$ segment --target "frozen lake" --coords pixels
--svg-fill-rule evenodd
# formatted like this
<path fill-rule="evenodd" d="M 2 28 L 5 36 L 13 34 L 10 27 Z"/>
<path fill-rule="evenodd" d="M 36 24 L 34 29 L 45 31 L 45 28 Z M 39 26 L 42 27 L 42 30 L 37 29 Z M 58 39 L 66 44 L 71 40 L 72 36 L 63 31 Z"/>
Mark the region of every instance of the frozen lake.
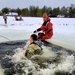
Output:
<path fill-rule="evenodd" d="M 73 18 L 51 18 L 51 22 L 53 23 L 53 29 L 54 33 L 53 37 L 49 40 L 48 41 L 56 45 L 50 45 L 48 46 L 42 45 L 43 50 L 44 54 L 40 56 L 38 54 L 37 58 L 34 54 L 33 59 L 29 60 L 25 57 L 22 51 L 22 47 L 23 47 L 28 44 L 26 44 L 30 36 L 33 32 L 35 30 L 39 27 L 40 27 L 43 21 L 42 18 L 38 17 L 23 17 L 23 21 L 15 21 L 14 17 L 8 17 L 8 21 L 7 25 L 5 25 L 2 17 L 0 17 L 0 75 L 61 75 L 59 74 L 64 75 L 69 75 L 69 73 L 71 73 L 75 74 L 75 52 L 72 51 L 75 51 L 75 34 L 74 36 L 75 32 L 75 19 Z M 69 49 L 70 51 L 67 50 Z M 57 45 L 59 46 L 56 46 Z M 65 49 L 66 48 L 68 49 Z"/>
<path fill-rule="evenodd" d="M 4 22 L 2 17 L 0 17 L 0 42 L 3 42 L 11 40 L 12 41 L 18 40 L 22 40 L 29 39 L 30 36 L 33 32 L 35 30 L 39 27 L 40 27 L 43 21 L 41 17 L 23 17 L 23 21 L 15 21 L 15 18 L 13 17 L 8 17 L 8 21 L 7 26 L 4 26 Z M 75 18 L 51 18 L 51 22 L 53 23 L 53 27 L 54 35 L 52 38 L 53 39 L 47 40 L 53 43 L 54 44 L 67 48 L 71 50 L 75 50 L 75 45 L 74 47 L 75 41 Z"/>

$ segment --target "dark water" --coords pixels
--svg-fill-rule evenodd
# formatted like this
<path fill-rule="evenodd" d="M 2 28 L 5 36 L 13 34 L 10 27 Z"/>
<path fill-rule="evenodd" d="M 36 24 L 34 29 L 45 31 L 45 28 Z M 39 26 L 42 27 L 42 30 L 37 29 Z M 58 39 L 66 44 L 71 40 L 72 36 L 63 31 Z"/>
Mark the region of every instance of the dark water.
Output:
<path fill-rule="evenodd" d="M 27 41 L 29 40 L 23 40 L 21 41 L 11 41 L 3 43 L 0 43 L 0 63 L 3 69 L 7 69 L 5 71 L 5 75 L 13 75 L 14 71 L 15 73 L 13 66 L 15 65 L 9 61 L 12 60 L 6 57 L 5 59 L 6 54 L 7 55 L 13 56 L 12 55 L 14 54 L 14 50 L 18 48 L 21 48 L 25 46 Z M 9 72 L 9 70 L 10 70 L 10 71 Z"/>
<path fill-rule="evenodd" d="M 27 41 L 29 40 L 22 40 L 20 41 L 13 41 L 15 42 L 11 41 L 4 43 L 0 43 L 0 63 L 3 69 L 5 69 L 5 75 L 13 75 L 17 72 L 15 71 L 22 71 L 20 70 L 16 70 L 16 68 L 15 68 L 13 63 L 10 62 L 11 59 L 6 57 L 5 59 L 5 56 L 8 55 L 12 56 L 14 54 L 14 50 L 18 48 L 21 48 L 25 46 Z M 75 57 L 75 52 L 68 50 L 65 49 L 59 46 L 53 45 L 54 44 L 43 43 L 39 43 L 44 45 L 52 48 L 52 50 L 57 52 L 60 51 L 64 51 L 68 53 L 69 55 L 73 54 Z M 65 75 L 63 74 L 57 73 L 57 75 Z M 75 73 L 71 74 L 68 75 L 75 75 Z M 69 74 L 64 74 L 67 75 Z M 74 70 L 74 72 L 75 72 L 75 71 Z M 21 75 L 21 74 L 20 73 L 20 75 Z M 32 75 L 32 74 L 31 73 L 31 75 Z"/>
<path fill-rule="evenodd" d="M 13 49 L 14 51 L 15 49 L 24 47 L 27 41 L 28 40 L 24 40 L 22 41 L 11 41 L 4 43 L 0 43 L 0 60 L 1 60 L 3 56 L 7 55 L 11 54 L 10 55 L 13 53 Z"/>

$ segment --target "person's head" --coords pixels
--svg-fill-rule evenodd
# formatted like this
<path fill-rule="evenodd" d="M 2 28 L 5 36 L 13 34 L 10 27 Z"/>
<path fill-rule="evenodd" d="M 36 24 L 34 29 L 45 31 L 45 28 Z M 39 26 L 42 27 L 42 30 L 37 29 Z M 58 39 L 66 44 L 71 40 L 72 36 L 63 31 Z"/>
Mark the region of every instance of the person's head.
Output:
<path fill-rule="evenodd" d="M 38 39 L 36 34 L 32 34 L 30 37 L 30 43 L 35 42 L 33 41 L 37 41 L 37 39 Z"/>
<path fill-rule="evenodd" d="M 43 14 L 43 21 L 47 21 L 48 16 L 46 12 Z"/>

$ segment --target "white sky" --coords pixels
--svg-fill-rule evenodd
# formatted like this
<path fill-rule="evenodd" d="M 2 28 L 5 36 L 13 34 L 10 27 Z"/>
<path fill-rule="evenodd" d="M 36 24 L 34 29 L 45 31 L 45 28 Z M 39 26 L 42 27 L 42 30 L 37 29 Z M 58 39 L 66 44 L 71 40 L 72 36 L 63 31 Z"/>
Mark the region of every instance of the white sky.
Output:
<path fill-rule="evenodd" d="M 63 6 L 67 7 L 71 5 L 71 4 L 75 4 L 75 0 L 0 0 L 0 9 L 5 8 L 3 7 L 15 8 L 19 8 L 17 7 L 22 8 L 29 7 L 31 5 L 35 6 L 39 6 L 41 9 L 44 5 L 50 7 L 51 5 L 52 8 L 56 7 L 60 6 L 58 7 L 63 7 Z"/>

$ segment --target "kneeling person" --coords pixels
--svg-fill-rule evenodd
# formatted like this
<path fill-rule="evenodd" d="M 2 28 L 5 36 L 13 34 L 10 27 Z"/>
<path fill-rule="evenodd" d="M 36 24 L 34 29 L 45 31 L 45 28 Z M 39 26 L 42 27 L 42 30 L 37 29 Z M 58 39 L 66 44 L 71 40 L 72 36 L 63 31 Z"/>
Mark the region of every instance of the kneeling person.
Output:
<path fill-rule="evenodd" d="M 27 58 L 31 58 L 32 56 L 33 55 L 37 55 L 35 54 L 40 55 L 42 54 L 42 48 L 38 43 L 37 39 L 38 39 L 36 34 L 32 34 L 30 37 L 30 43 L 25 54 L 25 55 Z"/>

